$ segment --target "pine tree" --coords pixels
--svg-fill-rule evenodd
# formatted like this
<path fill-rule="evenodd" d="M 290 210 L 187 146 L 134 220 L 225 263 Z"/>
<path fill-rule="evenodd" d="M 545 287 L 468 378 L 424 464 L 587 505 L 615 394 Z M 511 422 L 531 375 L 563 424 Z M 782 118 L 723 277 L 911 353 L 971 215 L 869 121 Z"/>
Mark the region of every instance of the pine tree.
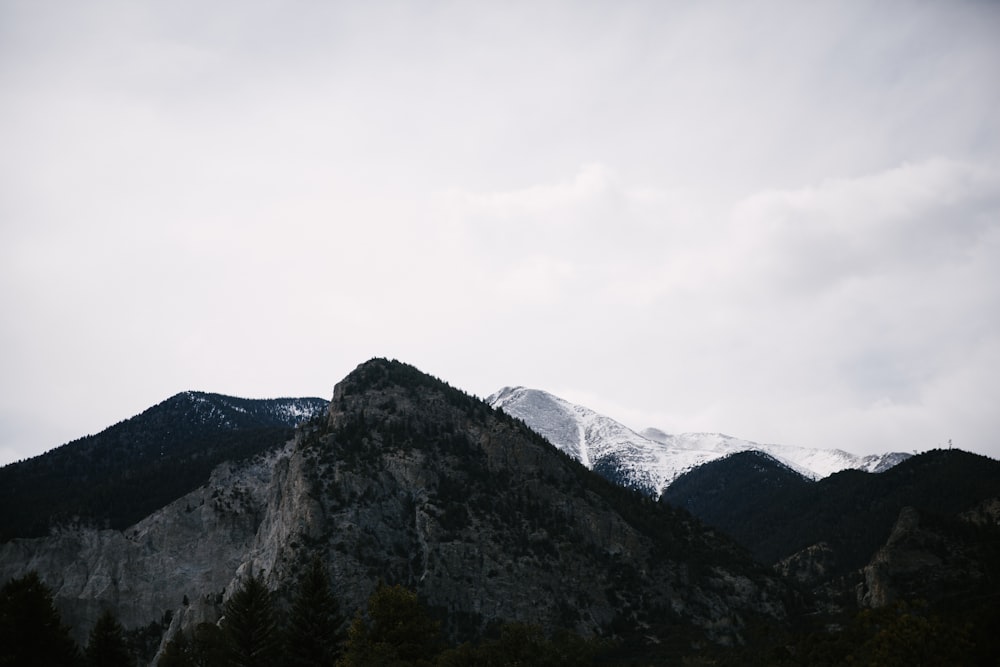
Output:
<path fill-rule="evenodd" d="M 51 592 L 41 581 L 36 572 L 31 572 L 20 578 L 11 580 L 0 589 L 0 665 L 44 665 L 48 667 L 75 666 L 80 664 L 80 653 L 67 628 L 62 624 L 59 614 L 54 605 Z"/>
<path fill-rule="evenodd" d="M 111 611 L 105 611 L 95 625 L 91 632 L 85 654 L 86 662 L 89 667 L 132 667 L 134 662 L 128 651 L 123 628 Z"/>
<path fill-rule="evenodd" d="M 225 634 L 230 664 L 234 667 L 271 667 L 277 660 L 280 653 L 280 636 L 277 621 L 270 594 L 260 576 L 250 576 L 226 603 L 223 622 L 223 630 Z"/>
<path fill-rule="evenodd" d="M 348 634 L 348 641 L 344 656 L 338 663 L 338 667 L 394 667 L 432 665 L 441 650 L 439 624 L 430 618 L 418 601 L 416 593 L 398 585 L 389 587 L 380 583 L 368 602 L 367 622 L 360 612 L 353 621 Z"/>
<path fill-rule="evenodd" d="M 340 630 L 344 620 L 339 611 L 338 604 L 330 589 L 329 579 L 320 559 L 314 559 L 299 581 L 299 587 L 292 605 L 286 637 L 286 661 L 292 667 L 334 667 L 344 638 Z"/>

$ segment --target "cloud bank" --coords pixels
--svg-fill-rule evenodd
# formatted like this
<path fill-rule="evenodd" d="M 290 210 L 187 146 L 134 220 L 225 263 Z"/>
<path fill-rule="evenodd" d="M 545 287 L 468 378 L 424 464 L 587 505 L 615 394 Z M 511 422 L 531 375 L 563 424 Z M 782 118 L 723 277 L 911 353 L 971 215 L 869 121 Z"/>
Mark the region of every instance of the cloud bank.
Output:
<path fill-rule="evenodd" d="M 371 355 L 399 357 L 480 396 L 512 383 L 540 387 L 601 410 L 635 428 L 724 432 L 754 440 L 868 452 L 925 449 L 947 442 L 1000 457 L 996 442 L 1000 325 L 1000 139 L 997 125 L 1000 10 L 990 3 L 687 3 L 518 3 L 486 8 L 457 3 L 272 3 L 57 3 L 7 2 L 0 5 L 0 353 L 0 462 L 24 458 L 124 419 L 180 390 L 196 389 L 248 396 L 330 395 L 333 383 Z"/>

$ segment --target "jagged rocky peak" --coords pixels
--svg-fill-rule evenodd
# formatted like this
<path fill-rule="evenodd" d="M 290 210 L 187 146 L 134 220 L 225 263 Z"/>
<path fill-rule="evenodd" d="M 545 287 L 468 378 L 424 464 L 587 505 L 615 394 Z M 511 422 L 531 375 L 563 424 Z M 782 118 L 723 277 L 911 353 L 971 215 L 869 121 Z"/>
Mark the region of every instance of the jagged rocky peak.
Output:
<path fill-rule="evenodd" d="M 451 399 L 453 403 L 457 394 L 461 396 L 459 403 L 471 404 L 475 400 L 438 379 L 424 373 L 412 366 L 398 361 L 381 358 L 374 358 L 360 365 L 335 386 L 333 396 L 329 406 L 329 425 L 334 428 L 339 425 L 338 418 L 357 409 L 382 417 L 390 417 L 395 414 L 412 410 L 418 401 L 425 403 L 422 407 L 429 407 L 426 403 L 434 403 Z"/>
<path fill-rule="evenodd" d="M 494 414 L 481 400 L 452 387 L 445 382 L 402 362 L 380 358 L 376 358 L 362 364 L 336 385 L 328 410 L 327 428 L 332 432 L 340 432 L 339 442 L 379 443 L 388 451 L 434 450 L 440 445 L 443 433 L 455 440 L 476 430 L 478 425 Z"/>

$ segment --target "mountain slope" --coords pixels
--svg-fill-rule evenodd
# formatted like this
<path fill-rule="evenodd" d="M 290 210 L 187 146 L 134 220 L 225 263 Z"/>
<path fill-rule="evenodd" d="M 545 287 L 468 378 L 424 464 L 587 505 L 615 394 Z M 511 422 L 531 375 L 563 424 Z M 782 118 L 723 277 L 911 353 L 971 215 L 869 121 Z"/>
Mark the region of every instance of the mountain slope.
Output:
<path fill-rule="evenodd" d="M 640 434 L 607 417 L 543 391 L 519 387 L 505 387 L 486 399 L 492 406 L 520 419 L 565 452 L 612 481 L 658 497 L 681 474 L 715 459 L 741 451 L 762 451 L 786 466 L 809 478 L 818 479 L 848 468 L 882 471 L 910 456 L 900 453 L 860 457 L 841 450 L 820 450 L 801 447 L 761 444 L 717 433 L 693 433 L 670 435 L 656 429 L 647 429 Z"/>
<path fill-rule="evenodd" d="M 485 399 L 491 406 L 521 420 L 561 450 L 611 481 L 655 496 L 682 471 L 692 468 L 713 458 L 713 453 L 694 449 L 670 448 L 641 436 L 619 423 L 582 406 L 576 405 L 546 392 L 520 387 L 513 388 L 507 387 Z"/>
<path fill-rule="evenodd" d="M 764 563 L 775 563 L 823 543 L 828 562 L 822 578 L 828 579 L 863 567 L 888 537 L 904 506 L 935 514 L 953 515 L 1000 495 L 1000 462 L 958 450 L 934 450 L 911 458 L 878 475 L 849 469 L 815 482 L 791 479 L 786 475 L 781 486 L 760 486 L 755 480 L 760 476 L 743 454 L 711 462 L 678 478 L 664 493 L 662 500 L 683 508 L 736 539 Z"/>
<path fill-rule="evenodd" d="M 283 443 L 291 437 L 295 425 L 325 409 L 327 401 L 315 398 L 246 399 L 200 392 L 183 392 L 93 436 L 87 436 L 39 456 L 0 468 L 0 540 L 45 535 L 55 525 L 79 522 L 122 529 L 204 483 L 213 468 L 224 460 L 245 458 Z"/>

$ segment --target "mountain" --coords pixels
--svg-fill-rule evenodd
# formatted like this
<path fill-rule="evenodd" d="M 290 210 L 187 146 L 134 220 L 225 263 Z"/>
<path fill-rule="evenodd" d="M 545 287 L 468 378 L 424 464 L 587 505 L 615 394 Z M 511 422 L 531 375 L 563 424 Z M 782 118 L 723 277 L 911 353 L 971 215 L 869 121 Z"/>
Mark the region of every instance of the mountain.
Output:
<path fill-rule="evenodd" d="M 754 624 L 784 624 L 794 612 L 797 596 L 772 572 L 760 566 L 731 540 L 705 528 L 689 514 L 608 482 L 550 444 L 519 421 L 405 364 L 376 358 L 358 367 L 336 386 L 326 414 L 299 426 L 291 440 L 215 467 L 205 483 L 123 529 L 85 525 L 65 527 L 45 537 L 11 539 L 0 546 L 0 580 L 37 570 L 78 637 L 84 636 L 102 610 L 111 607 L 130 630 L 169 624 L 168 634 L 218 619 L 222 604 L 248 573 L 259 573 L 279 599 L 287 601 L 297 577 L 314 558 L 322 559 L 346 614 L 361 609 L 379 581 L 413 588 L 455 642 L 483 636 L 503 623 L 512 621 L 620 639 L 625 650 L 647 662 L 663 663 L 707 644 L 740 644 Z M 81 473 L 99 481 L 102 458 Z M 165 453 L 173 443 L 161 437 Z"/>
<path fill-rule="evenodd" d="M 710 462 L 679 477 L 665 492 L 661 500 L 688 509 L 706 523 L 735 538 L 763 562 L 770 564 L 791 583 L 809 592 L 810 610 L 797 634 L 772 633 L 768 650 L 756 645 L 748 654 L 729 656 L 721 664 L 799 665 L 804 664 L 995 664 L 1000 653 L 1000 640 L 995 631 L 1000 619 L 1000 483 L 1000 462 L 958 450 L 938 450 L 919 454 L 882 473 L 845 470 L 815 482 L 759 452 L 741 452 Z"/>
<path fill-rule="evenodd" d="M 317 398 L 248 399 L 192 391 L 177 394 L 134 417 L 110 427 L 96 435 L 87 436 L 39 456 L 0 468 L 0 542 L 16 537 L 45 536 L 54 526 L 77 523 L 122 529 L 205 483 L 214 467 L 223 461 L 247 458 L 291 439 L 296 425 L 325 410 L 328 401 Z"/>
<path fill-rule="evenodd" d="M 914 456 L 881 474 L 848 469 L 815 482 L 799 476 L 772 460 L 765 460 L 757 453 L 745 452 L 716 460 L 680 476 L 664 493 L 661 501 L 685 508 L 707 524 L 720 529 L 748 548 L 762 562 L 773 565 L 809 549 L 822 551 L 827 564 L 808 581 L 815 585 L 864 567 L 887 538 L 905 506 L 935 515 L 956 515 L 1000 495 L 1000 461 L 958 450 L 935 450 Z M 785 570 L 791 573 L 796 569 L 785 563 Z"/>
<path fill-rule="evenodd" d="M 643 436 L 667 446 L 682 449 L 707 450 L 723 456 L 742 451 L 756 451 L 763 452 L 812 479 L 818 479 L 846 469 L 855 469 L 871 472 L 882 472 L 909 458 L 912 454 L 897 452 L 860 456 L 838 449 L 819 449 L 796 446 L 757 443 L 718 433 L 691 433 L 675 435 L 668 435 L 657 429 L 648 428 L 642 431 Z"/>
<path fill-rule="evenodd" d="M 908 458 L 909 454 L 897 453 L 860 457 L 838 449 L 826 450 L 789 446 L 761 444 L 716 433 L 693 433 L 670 435 L 656 429 L 646 429 L 640 434 L 607 417 L 543 391 L 521 387 L 506 387 L 487 398 L 488 404 L 522 420 L 565 452 L 596 472 L 617 483 L 658 496 L 681 474 L 718 458 L 740 451 L 761 451 L 806 477 L 818 479 L 848 468 L 880 472 Z"/>

